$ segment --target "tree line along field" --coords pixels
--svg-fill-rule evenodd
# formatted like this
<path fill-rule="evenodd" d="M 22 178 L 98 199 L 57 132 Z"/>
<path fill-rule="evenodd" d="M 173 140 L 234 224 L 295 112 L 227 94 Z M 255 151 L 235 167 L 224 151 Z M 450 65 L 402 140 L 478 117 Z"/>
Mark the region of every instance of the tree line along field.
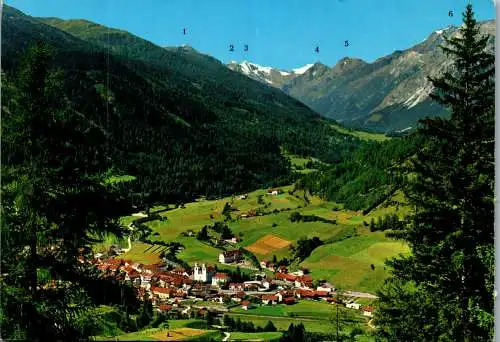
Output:
<path fill-rule="evenodd" d="M 268 195 L 266 190 L 261 189 L 248 193 L 247 199 L 239 199 L 237 195 L 216 200 L 199 200 L 174 209 L 160 212 L 165 221 L 155 220 L 145 224 L 153 230 L 150 240 L 173 241 L 181 242 L 185 248 L 177 254 L 178 258 L 192 264 L 196 262 L 223 265 L 218 263 L 218 255 L 221 250 L 196 239 L 195 234 L 205 225 L 225 220 L 221 213 L 226 202 L 235 210 L 231 212 L 232 221 L 227 222 L 231 231 L 242 239 L 234 248 L 244 247 L 253 252 L 259 260 L 271 260 L 275 254 L 278 259 L 290 258 L 289 245 L 294 243 L 303 236 L 310 238 L 316 236 L 327 243 L 316 248 L 299 266 L 308 267 L 314 279 L 324 279 L 344 290 L 364 291 L 374 293 L 388 275 L 384 265 L 384 259 L 408 252 L 408 247 L 397 241 L 387 238 L 383 232 L 371 232 L 365 223 L 389 213 L 396 213 L 402 216 L 409 211 L 403 204 L 396 209 L 393 202 L 388 206 L 384 203 L 365 216 L 359 211 L 343 210 L 341 204 L 326 201 L 301 191 L 289 194 L 293 186 L 280 187 L 283 192 L 276 196 Z M 138 241 L 133 241 L 131 250 L 119 257 L 145 263 L 160 262 L 159 255 L 163 248 Z M 302 215 L 314 215 L 337 223 L 325 222 L 290 222 L 290 214 L 297 211 Z M 236 219 L 237 216 L 260 207 L 267 215 Z M 341 241 L 328 243 L 328 239 L 334 241 L 343 234 L 357 234 Z M 123 225 L 128 224 L 138 217 L 130 216 L 122 219 Z M 401 194 L 397 193 L 389 200 L 402 202 Z M 154 207 L 151 212 L 165 210 L 166 206 Z M 194 236 L 185 236 L 181 234 L 190 231 L 194 232 Z M 308 197 L 309 205 L 304 202 L 304 193 Z M 120 240 L 119 246 L 127 246 L 126 242 Z M 97 246 L 102 250 L 107 245 L 104 243 Z M 259 195 L 263 204 L 259 205 Z"/>
<path fill-rule="evenodd" d="M 130 333 L 125 333 L 117 336 L 113 336 L 112 339 L 116 341 L 175 341 L 186 340 L 190 341 L 197 340 L 208 340 L 213 338 L 222 339 L 224 335 L 219 331 L 206 328 L 204 320 L 169 320 L 169 329 L 152 328 Z M 104 341 L 109 340 L 109 337 L 105 336 L 96 336 L 95 341 Z"/>
<path fill-rule="evenodd" d="M 270 320 L 278 330 L 277 332 L 248 333 L 244 332 L 230 332 L 230 340 L 242 340 L 267 341 L 277 339 L 286 331 L 291 323 L 297 324 L 302 323 L 309 332 L 328 334 L 335 334 L 337 327 L 337 306 L 323 302 L 304 300 L 291 305 L 280 304 L 273 306 L 258 306 L 247 311 L 243 310 L 238 306 L 231 309 L 227 314 L 234 319 L 239 319 L 244 322 L 251 322 L 257 327 L 264 327 Z M 220 340 L 224 337 L 223 333 L 207 326 L 205 320 L 192 319 L 188 320 L 169 320 L 169 329 L 152 328 L 136 332 L 119 334 L 112 338 L 120 341 L 192 340 L 206 340 L 213 338 Z M 348 333 L 353 329 L 368 330 L 367 324 L 368 318 L 361 316 L 359 312 L 339 306 L 339 332 Z M 106 336 L 97 336 L 96 340 L 106 340 Z"/>

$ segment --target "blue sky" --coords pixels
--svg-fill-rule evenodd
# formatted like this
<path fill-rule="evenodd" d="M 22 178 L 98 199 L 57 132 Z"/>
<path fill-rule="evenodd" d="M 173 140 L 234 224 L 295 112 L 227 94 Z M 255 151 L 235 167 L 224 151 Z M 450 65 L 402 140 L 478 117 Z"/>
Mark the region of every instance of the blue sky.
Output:
<path fill-rule="evenodd" d="M 85 19 L 111 27 L 123 29 L 162 46 L 188 44 L 225 62 L 246 60 L 263 65 L 277 67 L 287 70 L 318 61 L 331 66 L 344 56 L 361 58 L 369 62 L 399 49 L 405 49 L 421 41 L 434 31 L 449 25 L 459 25 L 467 0 L 139 0 L 5 0 L 5 3 L 33 16 L 51 16 L 66 19 Z M 477 20 L 495 19 L 495 8 L 492 0 L 472 0 Z M 229 51 L 229 44 L 234 44 L 234 52 Z M 319 55 L 313 51 L 317 45 L 320 50 Z M 349 40 L 349 47 L 344 46 L 344 40 Z M 454 11 L 453 17 L 447 16 L 450 10 Z M 249 51 L 244 51 L 244 44 L 248 44 Z M 182 35 L 185 27 L 188 34 Z"/>

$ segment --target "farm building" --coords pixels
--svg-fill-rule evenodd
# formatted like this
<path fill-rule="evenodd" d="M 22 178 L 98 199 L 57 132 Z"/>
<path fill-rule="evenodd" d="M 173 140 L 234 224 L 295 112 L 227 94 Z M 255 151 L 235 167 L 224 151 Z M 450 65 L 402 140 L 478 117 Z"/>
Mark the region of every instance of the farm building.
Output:
<path fill-rule="evenodd" d="M 364 307 L 363 310 L 363 315 L 365 316 L 372 317 L 373 309 L 372 307 Z"/>
<path fill-rule="evenodd" d="M 333 292 L 335 289 L 335 288 L 332 284 L 328 283 L 321 284 L 323 285 L 318 286 L 316 290 L 319 291 Z"/>
<path fill-rule="evenodd" d="M 247 310 L 252 307 L 251 306 L 252 304 L 248 301 L 242 301 L 241 303 L 243 311 L 244 310 Z"/>
<path fill-rule="evenodd" d="M 351 308 L 354 309 L 359 310 L 361 305 L 359 303 L 355 303 L 354 302 L 350 303 L 347 303 L 346 306 L 347 308 Z"/>
<path fill-rule="evenodd" d="M 222 263 L 226 264 L 227 263 L 231 263 L 240 261 L 242 257 L 242 252 L 239 250 L 229 250 L 231 251 L 226 251 L 222 253 L 219 254 L 219 262 Z"/>
<path fill-rule="evenodd" d="M 280 299 L 277 295 L 273 294 L 265 294 L 267 295 L 263 295 L 261 299 L 262 299 L 262 303 L 268 305 L 266 304 L 270 304 L 274 305 L 279 302 L 279 298 Z"/>
<path fill-rule="evenodd" d="M 218 286 L 227 282 L 229 279 L 228 275 L 225 273 L 216 273 L 214 277 L 212 279 L 212 285 L 217 286 Z"/>

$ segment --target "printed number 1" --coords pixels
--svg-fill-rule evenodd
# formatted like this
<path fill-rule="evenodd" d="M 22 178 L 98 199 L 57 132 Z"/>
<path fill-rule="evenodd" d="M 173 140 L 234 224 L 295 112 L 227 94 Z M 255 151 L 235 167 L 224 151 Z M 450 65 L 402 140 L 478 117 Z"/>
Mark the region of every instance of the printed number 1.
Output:
<path fill-rule="evenodd" d="M 318 53 L 319 53 L 319 49 L 318 45 L 315 49 L 315 52 Z"/>

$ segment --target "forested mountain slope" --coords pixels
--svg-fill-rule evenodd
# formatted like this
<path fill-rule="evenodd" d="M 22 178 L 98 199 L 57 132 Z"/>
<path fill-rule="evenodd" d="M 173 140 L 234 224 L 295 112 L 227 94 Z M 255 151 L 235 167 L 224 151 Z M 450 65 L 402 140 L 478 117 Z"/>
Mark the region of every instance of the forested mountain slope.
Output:
<path fill-rule="evenodd" d="M 65 95 L 73 109 L 94 122 L 109 134 L 110 165 L 120 172 L 137 176 L 132 189 L 141 197 L 164 201 L 187 201 L 198 195 L 216 196 L 271 185 L 278 180 L 287 180 L 291 174 L 289 164 L 281 154 L 280 146 L 293 153 L 313 156 L 329 162 L 338 161 L 341 156 L 354 150 L 361 142 L 354 137 L 337 132 L 315 112 L 277 89 L 273 89 L 230 70 L 213 58 L 185 49 L 165 49 L 123 31 L 111 29 L 82 20 L 66 21 L 55 19 L 39 19 L 27 16 L 12 7 L 4 6 L 2 25 L 2 67 L 5 74 L 4 81 L 12 80 L 19 62 L 19 57 L 31 41 L 43 39 L 56 49 L 55 67 L 62 69 L 65 75 Z M 8 109 L 9 98 L 2 105 Z"/>

